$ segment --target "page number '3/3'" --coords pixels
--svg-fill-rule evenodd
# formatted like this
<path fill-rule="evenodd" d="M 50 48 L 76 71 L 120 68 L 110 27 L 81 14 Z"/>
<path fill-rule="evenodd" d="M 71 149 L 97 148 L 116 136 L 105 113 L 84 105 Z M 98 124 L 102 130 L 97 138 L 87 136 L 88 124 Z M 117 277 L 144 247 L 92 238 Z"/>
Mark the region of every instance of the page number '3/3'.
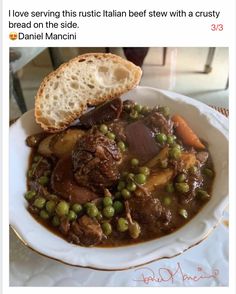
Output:
<path fill-rule="evenodd" d="M 214 31 L 223 31 L 224 27 L 223 28 L 223 24 L 212 24 L 211 26 L 211 30 Z"/>

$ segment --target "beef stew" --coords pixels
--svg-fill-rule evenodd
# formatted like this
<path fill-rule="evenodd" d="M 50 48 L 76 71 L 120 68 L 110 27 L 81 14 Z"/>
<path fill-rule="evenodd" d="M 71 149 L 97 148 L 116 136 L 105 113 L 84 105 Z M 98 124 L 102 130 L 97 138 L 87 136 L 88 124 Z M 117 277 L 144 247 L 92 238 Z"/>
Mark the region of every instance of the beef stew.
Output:
<path fill-rule="evenodd" d="M 77 125 L 59 133 L 53 134 L 42 133 L 33 135 L 27 138 L 26 142 L 32 150 L 27 178 L 28 190 L 25 195 L 28 205 L 29 212 L 42 224 L 55 233 L 63 237 L 69 242 L 83 246 L 120 246 L 152 240 L 174 232 L 192 219 L 211 198 L 211 192 L 215 174 L 211 157 L 206 142 L 201 141 L 183 118 L 178 115 L 171 116 L 168 107 L 158 106 L 151 109 L 129 100 L 122 102 L 119 97 L 94 109 L 86 114 Z"/>

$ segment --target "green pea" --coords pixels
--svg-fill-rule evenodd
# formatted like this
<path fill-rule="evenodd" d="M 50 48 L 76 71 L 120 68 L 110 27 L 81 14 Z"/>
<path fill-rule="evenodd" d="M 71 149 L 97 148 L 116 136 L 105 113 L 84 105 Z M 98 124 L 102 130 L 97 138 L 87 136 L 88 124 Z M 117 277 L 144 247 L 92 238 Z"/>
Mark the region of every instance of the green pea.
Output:
<path fill-rule="evenodd" d="M 134 167 L 139 165 L 139 160 L 137 158 L 133 158 L 132 160 L 131 158 L 131 165 L 134 166 Z"/>
<path fill-rule="evenodd" d="M 117 224 L 117 230 L 120 232 L 124 232 L 128 230 L 128 221 L 124 218 L 119 218 Z"/>
<path fill-rule="evenodd" d="M 55 215 L 52 220 L 52 225 L 56 227 L 60 225 L 60 221 L 58 217 L 58 216 Z"/>
<path fill-rule="evenodd" d="M 42 209 L 44 206 L 46 202 L 46 199 L 42 197 L 37 197 L 39 198 L 36 198 L 33 204 L 34 206 L 40 209 Z"/>
<path fill-rule="evenodd" d="M 175 143 L 171 146 L 174 148 L 178 148 L 181 152 L 183 149 L 183 147 L 179 144 Z"/>
<path fill-rule="evenodd" d="M 125 188 L 126 184 L 124 181 L 121 181 L 119 182 L 117 187 L 118 191 L 120 191 Z"/>
<path fill-rule="evenodd" d="M 48 184 L 49 180 L 50 179 L 46 176 L 42 176 L 38 179 L 38 183 L 41 185 L 45 185 Z"/>
<path fill-rule="evenodd" d="M 33 172 L 30 168 L 30 170 L 28 170 L 27 176 L 30 178 L 34 177 L 33 176 Z"/>
<path fill-rule="evenodd" d="M 111 140 L 115 140 L 116 137 L 114 133 L 110 132 L 109 132 L 105 135 Z"/>
<path fill-rule="evenodd" d="M 56 212 L 58 216 L 63 216 L 68 215 L 69 211 L 69 204 L 65 201 L 60 201 L 57 205 L 55 209 Z"/>
<path fill-rule="evenodd" d="M 170 146 L 171 145 L 175 142 L 176 138 L 176 136 L 172 135 L 167 135 L 167 142 Z"/>
<path fill-rule="evenodd" d="M 196 175 L 198 171 L 198 168 L 196 166 L 192 166 L 189 168 L 189 172 L 194 175 Z"/>
<path fill-rule="evenodd" d="M 206 168 L 203 170 L 203 174 L 210 178 L 213 178 L 214 174 L 212 170 L 208 168 Z"/>
<path fill-rule="evenodd" d="M 169 206 L 170 205 L 172 201 L 171 197 L 167 196 L 166 195 L 163 199 L 163 203 L 165 206 Z"/>
<path fill-rule="evenodd" d="M 182 173 L 181 173 L 176 177 L 176 181 L 178 182 L 182 182 L 186 181 L 187 177 L 186 174 Z"/>
<path fill-rule="evenodd" d="M 106 236 L 107 236 L 111 234 L 112 232 L 112 227 L 110 223 L 109 222 L 105 222 L 101 224 L 103 232 Z"/>
<path fill-rule="evenodd" d="M 155 137 L 156 141 L 162 144 L 166 142 L 167 138 L 167 136 L 163 133 L 159 133 L 155 135 Z"/>
<path fill-rule="evenodd" d="M 68 217 L 69 221 L 73 221 L 76 220 L 77 216 L 77 215 L 73 210 L 69 210 Z"/>
<path fill-rule="evenodd" d="M 138 112 L 139 113 L 140 113 L 142 109 L 142 105 L 138 104 L 135 104 L 134 106 L 134 110 Z"/>
<path fill-rule="evenodd" d="M 133 181 L 135 176 L 133 173 L 128 173 L 127 177 L 126 178 L 127 182 Z"/>
<path fill-rule="evenodd" d="M 77 203 L 76 203 L 72 205 L 72 210 L 77 214 L 79 214 L 83 209 L 82 205 L 81 205 Z"/>
<path fill-rule="evenodd" d="M 48 171 L 45 171 L 43 175 L 47 177 L 51 175 L 51 171 L 50 170 L 46 170 Z"/>
<path fill-rule="evenodd" d="M 137 187 L 135 183 L 133 182 L 129 182 L 126 187 L 127 190 L 131 192 L 135 191 Z"/>
<path fill-rule="evenodd" d="M 108 132 L 108 128 L 107 125 L 103 124 L 101 124 L 99 128 L 100 131 L 104 134 L 106 134 Z"/>
<path fill-rule="evenodd" d="M 122 202 L 120 201 L 115 201 L 113 205 L 113 207 L 115 211 L 115 213 L 121 213 L 123 211 L 124 207 Z"/>
<path fill-rule="evenodd" d="M 179 148 L 175 147 L 173 147 L 169 152 L 169 154 L 170 158 L 175 159 L 179 159 L 181 155 L 181 150 Z"/>
<path fill-rule="evenodd" d="M 93 203 L 89 202 L 88 202 L 84 204 L 84 208 L 87 210 L 90 206 L 95 205 Z"/>
<path fill-rule="evenodd" d="M 41 218 L 47 220 L 45 219 L 49 219 L 49 215 L 47 211 L 45 210 L 41 210 L 39 214 Z"/>
<path fill-rule="evenodd" d="M 27 191 L 25 194 L 25 199 L 29 201 L 29 200 L 33 199 L 36 195 L 36 191 L 32 190 L 31 191 Z"/>
<path fill-rule="evenodd" d="M 126 189 L 122 189 L 121 194 L 125 200 L 126 199 L 127 199 L 131 197 L 131 195 L 130 191 Z"/>
<path fill-rule="evenodd" d="M 121 192 L 116 192 L 114 196 L 115 196 L 116 200 L 117 199 L 121 197 Z"/>
<path fill-rule="evenodd" d="M 178 192 L 185 193 L 189 192 L 190 189 L 188 184 L 186 183 L 177 183 L 176 182 L 175 187 Z"/>
<path fill-rule="evenodd" d="M 170 114 L 170 108 L 166 106 L 162 106 L 164 107 L 160 107 L 159 106 L 158 111 L 164 115 L 166 117 L 168 117 Z"/>
<path fill-rule="evenodd" d="M 143 106 L 141 110 L 141 113 L 144 115 L 148 113 L 149 111 L 149 107 L 147 106 Z"/>
<path fill-rule="evenodd" d="M 143 174 L 147 176 L 151 175 L 150 174 L 150 169 L 148 167 L 144 166 L 143 166 L 139 168 L 139 173 Z"/>
<path fill-rule="evenodd" d="M 134 222 L 130 224 L 129 225 L 128 227 L 130 236 L 134 239 L 137 239 L 139 236 L 141 232 L 141 228 L 139 224 L 136 222 Z"/>
<path fill-rule="evenodd" d="M 38 162 L 42 157 L 43 156 L 37 155 L 33 158 L 34 163 L 35 162 Z"/>
<path fill-rule="evenodd" d="M 117 144 L 117 145 L 120 150 L 120 151 L 124 152 L 126 150 L 126 146 L 124 142 L 123 141 L 119 141 Z"/>
<path fill-rule="evenodd" d="M 126 178 L 127 177 L 129 173 L 127 171 L 123 171 L 121 175 L 122 175 L 123 178 Z"/>
<path fill-rule="evenodd" d="M 111 197 L 104 197 L 103 200 L 103 205 L 106 206 L 110 206 L 114 203 L 113 202 Z"/>
<path fill-rule="evenodd" d="M 46 205 L 46 209 L 48 213 L 52 214 L 54 211 L 56 206 L 56 202 L 52 200 L 48 200 L 50 201 L 47 201 Z"/>
<path fill-rule="evenodd" d="M 200 189 L 198 189 L 197 192 L 197 197 L 202 200 L 205 201 L 205 200 L 209 200 L 211 196 L 207 193 L 207 191 Z"/>
<path fill-rule="evenodd" d="M 173 193 L 175 191 L 173 183 L 168 183 L 165 188 L 168 193 Z"/>
<path fill-rule="evenodd" d="M 31 167 L 33 170 L 37 167 L 38 164 L 37 163 L 33 163 Z"/>
<path fill-rule="evenodd" d="M 107 206 L 103 208 L 103 215 L 107 218 L 112 218 L 114 216 L 115 212 L 114 208 L 111 206 Z"/>
<path fill-rule="evenodd" d="M 51 201 L 52 200 L 57 201 L 58 200 L 58 196 L 54 194 L 49 194 L 48 197 Z"/>
<path fill-rule="evenodd" d="M 93 204 L 94 205 L 89 206 L 87 209 L 87 214 L 91 217 L 96 217 L 98 215 L 98 211 L 99 212 L 97 207 Z"/>
<path fill-rule="evenodd" d="M 133 110 L 132 110 L 129 115 L 131 119 L 137 119 L 139 117 L 139 113 L 137 111 Z"/>
<path fill-rule="evenodd" d="M 147 179 L 146 175 L 145 175 L 141 173 L 137 174 L 134 176 L 135 183 L 136 181 L 138 184 L 142 184 L 146 183 L 146 179 Z"/>
<path fill-rule="evenodd" d="M 186 219 L 188 218 L 188 213 L 186 209 L 181 208 L 181 210 L 180 208 L 178 212 L 179 214 L 179 215 Z"/>

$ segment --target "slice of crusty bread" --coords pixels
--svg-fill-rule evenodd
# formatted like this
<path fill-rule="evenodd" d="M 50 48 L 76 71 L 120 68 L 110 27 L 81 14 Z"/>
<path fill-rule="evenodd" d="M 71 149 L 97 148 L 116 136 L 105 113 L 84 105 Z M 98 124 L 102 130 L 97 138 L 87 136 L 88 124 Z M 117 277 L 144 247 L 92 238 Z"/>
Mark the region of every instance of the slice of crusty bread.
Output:
<path fill-rule="evenodd" d="M 118 56 L 112 54 L 98 53 L 92 53 L 79 56 L 62 65 L 56 70 L 47 76 L 41 84 L 35 99 L 35 116 L 36 120 L 45 131 L 56 132 L 66 128 L 86 110 L 88 105 L 97 105 L 107 100 L 123 94 L 134 87 L 139 83 L 142 73 L 141 69 L 130 62 Z"/>

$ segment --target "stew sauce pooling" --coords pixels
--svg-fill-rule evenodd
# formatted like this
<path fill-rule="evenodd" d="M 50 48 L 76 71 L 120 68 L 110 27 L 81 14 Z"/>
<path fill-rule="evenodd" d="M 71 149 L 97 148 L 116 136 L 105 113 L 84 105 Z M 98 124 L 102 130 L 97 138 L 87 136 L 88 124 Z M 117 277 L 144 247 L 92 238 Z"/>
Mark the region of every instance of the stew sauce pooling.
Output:
<path fill-rule="evenodd" d="M 82 116 L 79 125 L 56 134 L 41 133 L 27 137 L 27 145 L 31 147 L 32 151 L 27 178 L 28 190 L 25 195 L 28 202 L 28 210 L 41 223 L 70 242 L 83 246 L 119 246 L 141 242 L 161 237 L 175 231 L 189 221 L 211 198 L 211 190 L 214 178 L 213 164 L 206 143 L 201 141 L 183 118 L 178 115 L 170 117 L 168 107 L 155 107 L 151 109 L 128 100 L 123 103 L 119 97 L 98 107 Z"/>

